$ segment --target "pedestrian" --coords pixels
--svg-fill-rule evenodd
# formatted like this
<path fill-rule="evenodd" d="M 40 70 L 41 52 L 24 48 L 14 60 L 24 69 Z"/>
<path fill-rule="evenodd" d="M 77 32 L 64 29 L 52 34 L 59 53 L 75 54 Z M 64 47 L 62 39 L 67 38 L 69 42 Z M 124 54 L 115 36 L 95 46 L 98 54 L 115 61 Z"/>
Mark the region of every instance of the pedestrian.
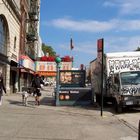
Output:
<path fill-rule="evenodd" d="M 44 85 L 44 83 L 43 78 L 41 77 L 39 77 L 40 81 L 40 85 L 42 89 Z"/>
<path fill-rule="evenodd" d="M 37 73 L 32 81 L 32 86 L 34 89 L 35 103 L 36 105 L 40 105 L 40 98 L 41 94 L 40 90 L 41 86 L 40 79 L 38 74 Z"/>
<path fill-rule="evenodd" d="M 3 82 L 3 77 L 1 71 L 0 73 L 0 105 L 2 105 L 2 102 L 3 90 L 6 94 L 6 89 Z"/>

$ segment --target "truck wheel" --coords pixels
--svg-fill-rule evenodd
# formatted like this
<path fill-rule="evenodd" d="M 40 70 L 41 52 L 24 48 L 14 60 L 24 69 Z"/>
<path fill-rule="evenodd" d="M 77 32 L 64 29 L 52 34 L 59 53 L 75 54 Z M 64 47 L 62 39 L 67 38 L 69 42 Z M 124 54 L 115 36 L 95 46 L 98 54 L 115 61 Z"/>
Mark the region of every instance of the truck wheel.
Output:
<path fill-rule="evenodd" d="M 96 103 L 98 103 L 101 107 L 101 96 L 100 95 L 96 95 Z"/>
<path fill-rule="evenodd" d="M 122 113 L 123 111 L 123 110 L 122 106 L 118 105 L 117 106 L 117 113 Z"/>
<path fill-rule="evenodd" d="M 116 99 L 114 99 L 114 108 L 116 113 L 122 113 L 123 112 L 123 108 L 122 105 L 117 103 Z"/>

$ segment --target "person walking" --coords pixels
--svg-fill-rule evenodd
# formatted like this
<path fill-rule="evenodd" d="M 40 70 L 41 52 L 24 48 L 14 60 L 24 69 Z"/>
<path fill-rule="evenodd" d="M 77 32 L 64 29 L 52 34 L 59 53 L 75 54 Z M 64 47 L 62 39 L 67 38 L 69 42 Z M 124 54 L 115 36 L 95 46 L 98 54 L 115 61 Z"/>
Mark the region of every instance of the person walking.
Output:
<path fill-rule="evenodd" d="M 36 105 L 40 105 L 40 98 L 41 94 L 40 90 L 41 86 L 40 83 L 41 85 L 39 76 L 37 73 L 32 81 L 32 86 L 34 89 L 35 103 Z"/>
<path fill-rule="evenodd" d="M 6 89 L 4 85 L 3 80 L 2 73 L 0 71 L 0 105 L 2 105 L 2 102 L 3 90 L 6 94 Z"/>

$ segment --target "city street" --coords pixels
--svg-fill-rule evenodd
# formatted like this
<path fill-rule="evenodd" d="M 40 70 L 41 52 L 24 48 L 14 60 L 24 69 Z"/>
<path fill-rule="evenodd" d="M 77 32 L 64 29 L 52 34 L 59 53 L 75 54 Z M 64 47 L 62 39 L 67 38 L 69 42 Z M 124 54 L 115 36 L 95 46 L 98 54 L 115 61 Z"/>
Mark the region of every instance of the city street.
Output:
<path fill-rule="evenodd" d="M 52 96 L 53 94 L 53 88 L 46 87 L 42 90 L 41 105 L 39 106 L 34 106 L 34 97 L 29 97 L 28 104 L 27 106 L 23 106 L 21 97 L 20 93 L 17 94 L 5 95 L 3 99 L 3 104 L 0 108 L 0 139 L 3 140 L 62 140 L 138 140 L 138 121 L 140 118 L 140 112 L 136 111 L 126 111 L 125 113 L 118 115 L 114 115 L 109 107 L 105 108 L 103 113 L 103 117 L 100 116 L 100 108 L 91 106 L 89 107 L 76 106 L 72 107 L 60 106 L 58 107 L 54 106 L 54 100 Z"/>
<path fill-rule="evenodd" d="M 139 0 L 131 1 L 133 0 L 101 0 L 95 1 L 61 0 L 0 0 L 0 140 L 140 140 L 140 38 L 139 34 L 140 30 L 140 21 L 139 17 L 140 11 L 139 4 Z"/>

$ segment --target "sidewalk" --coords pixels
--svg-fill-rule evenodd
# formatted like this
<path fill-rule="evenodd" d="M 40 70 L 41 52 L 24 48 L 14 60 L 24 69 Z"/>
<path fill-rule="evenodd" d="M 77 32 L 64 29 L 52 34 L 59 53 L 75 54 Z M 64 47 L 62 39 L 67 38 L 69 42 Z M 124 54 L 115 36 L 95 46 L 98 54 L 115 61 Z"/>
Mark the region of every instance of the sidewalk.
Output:
<path fill-rule="evenodd" d="M 13 94 L 8 96 L 4 96 L 4 101 L 2 106 L 0 106 L 0 139 L 3 140 L 137 140 L 137 133 L 124 124 L 108 111 L 104 111 L 104 117 L 100 117 L 100 111 L 97 107 L 96 111 L 95 108 L 89 107 L 83 108 L 85 107 L 65 107 L 59 106 L 61 107 L 52 106 L 52 90 L 45 88 L 44 92 L 42 90 L 41 105 L 36 107 L 34 104 L 34 98 L 29 98 L 29 104 L 27 107 L 23 106 L 21 101 L 21 96 L 17 94 Z"/>

